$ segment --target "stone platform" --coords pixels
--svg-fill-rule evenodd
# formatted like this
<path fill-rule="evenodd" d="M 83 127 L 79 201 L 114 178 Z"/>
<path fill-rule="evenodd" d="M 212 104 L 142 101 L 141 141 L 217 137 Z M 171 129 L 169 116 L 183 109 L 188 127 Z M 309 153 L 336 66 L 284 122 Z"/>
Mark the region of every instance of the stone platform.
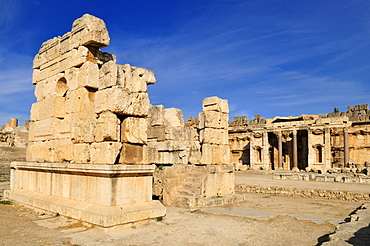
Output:
<path fill-rule="evenodd" d="M 152 201 L 152 175 L 154 171 L 154 166 L 150 165 L 110 165 L 88 164 L 50 163 L 22 162 L 13 162 L 11 166 L 11 190 L 5 191 L 4 195 L 9 199 L 30 206 L 57 213 L 104 227 L 110 227 L 116 225 L 139 221 L 159 217 L 165 215 L 165 207 L 158 201 Z"/>

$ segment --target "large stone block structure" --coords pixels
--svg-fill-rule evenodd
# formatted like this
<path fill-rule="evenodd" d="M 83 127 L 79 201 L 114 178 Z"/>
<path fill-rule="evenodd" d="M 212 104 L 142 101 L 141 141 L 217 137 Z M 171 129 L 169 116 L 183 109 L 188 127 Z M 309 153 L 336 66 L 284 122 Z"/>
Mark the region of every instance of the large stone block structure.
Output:
<path fill-rule="evenodd" d="M 155 173 L 154 194 L 163 198 L 164 205 L 176 206 L 192 208 L 224 205 L 241 201 L 243 197 L 234 193 L 234 171 L 233 167 L 229 162 L 229 155 L 230 151 L 228 143 L 228 101 L 216 97 L 204 98 L 202 106 L 203 109 L 198 118 L 189 117 L 188 123 L 184 123 L 183 116 L 181 110 L 172 108 L 164 110 L 163 106 L 153 106 L 150 111 L 148 129 L 148 146 L 152 154 L 152 162 L 159 166 Z"/>
<path fill-rule="evenodd" d="M 347 108 L 347 112 L 335 112 L 326 114 L 294 116 L 288 117 L 278 117 L 263 119 L 261 115 L 256 115 L 254 120 L 249 120 L 245 117 L 235 117 L 233 121 L 229 123 L 229 140 L 231 151 L 231 162 L 249 165 L 252 168 L 259 168 L 267 170 L 317 170 L 323 172 L 333 168 L 340 168 L 356 166 L 360 170 L 369 166 L 370 158 L 370 140 L 369 136 L 370 124 L 370 114 L 367 103 L 362 105 L 350 106 Z"/>
<path fill-rule="evenodd" d="M 32 105 L 27 162 L 12 162 L 11 189 L 5 193 L 8 198 L 24 204 L 51 211 L 82 220 L 105 227 L 154 218 L 165 215 L 165 209 L 160 202 L 152 200 L 152 180 L 155 167 L 148 158 L 149 148 L 147 144 L 147 117 L 151 108 L 147 92 L 147 85 L 156 83 L 153 71 L 127 65 L 117 65 L 115 56 L 99 50 L 109 44 L 110 40 L 104 21 L 87 14 L 73 22 L 72 30 L 61 37 L 57 37 L 43 43 L 34 60 L 33 81 L 37 102 Z"/>

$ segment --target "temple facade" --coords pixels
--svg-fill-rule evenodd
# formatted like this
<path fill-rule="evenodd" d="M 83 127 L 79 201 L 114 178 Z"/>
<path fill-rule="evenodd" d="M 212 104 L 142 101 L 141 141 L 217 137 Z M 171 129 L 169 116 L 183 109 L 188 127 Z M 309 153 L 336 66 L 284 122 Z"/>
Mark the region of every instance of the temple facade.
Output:
<path fill-rule="evenodd" d="M 229 124 L 230 162 L 247 165 L 253 169 L 276 170 L 290 170 L 294 171 L 305 170 L 317 170 L 323 172 L 333 168 L 354 167 L 360 169 L 368 166 L 370 155 L 370 114 L 367 104 L 346 107 L 348 112 L 336 112 L 325 114 L 292 116 L 288 117 L 278 117 L 263 119 L 262 115 L 255 115 L 253 120 L 247 120 L 247 116 L 235 117 Z"/>

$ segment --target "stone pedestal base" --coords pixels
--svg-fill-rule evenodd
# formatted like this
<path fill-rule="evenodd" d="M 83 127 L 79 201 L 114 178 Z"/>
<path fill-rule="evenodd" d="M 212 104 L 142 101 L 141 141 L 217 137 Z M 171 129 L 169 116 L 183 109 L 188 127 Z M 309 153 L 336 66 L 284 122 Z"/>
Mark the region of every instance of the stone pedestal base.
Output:
<path fill-rule="evenodd" d="M 154 166 L 148 165 L 105 165 L 83 164 L 45 163 L 21 162 L 12 163 L 11 178 L 11 190 L 5 191 L 5 196 L 9 199 L 37 208 L 57 213 L 104 227 L 110 227 L 116 225 L 139 221 L 164 216 L 166 212 L 165 207 L 158 201 L 152 201 L 152 175 L 154 171 Z"/>

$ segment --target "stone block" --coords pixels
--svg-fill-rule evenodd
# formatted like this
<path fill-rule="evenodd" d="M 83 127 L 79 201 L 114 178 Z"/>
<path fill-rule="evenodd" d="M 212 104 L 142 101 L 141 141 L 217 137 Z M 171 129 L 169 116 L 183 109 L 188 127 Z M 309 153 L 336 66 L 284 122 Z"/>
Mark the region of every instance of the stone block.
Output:
<path fill-rule="evenodd" d="M 104 21 L 98 18 L 88 14 L 85 14 L 80 18 L 74 21 L 72 27 L 72 43 L 73 47 L 77 47 L 81 45 L 88 46 L 93 46 L 99 48 L 101 48 L 109 45 L 110 39 Z"/>
<path fill-rule="evenodd" d="M 204 129 L 200 131 L 200 139 L 201 143 L 210 144 L 215 144 L 219 145 L 228 144 L 228 130 L 224 129 L 204 128 Z"/>
<path fill-rule="evenodd" d="M 230 149 L 228 145 L 219 145 L 203 144 L 202 147 L 202 158 L 201 160 L 202 164 L 229 164 L 230 161 L 229 157 L 230 153 Z"/>
<path fill-rule="evenodd" d="M 188 139 L 189 135 L 187 129 L 182 127 L 166 127 L 165 130 L 165 136 L 166 140 L 170 140 L 185 141 L 190 139 Z"/>
<path fill-rule="evenodd" d="M 39 81 L 35 86 L 34 94 L 36 98 L 37 101 L 40 101 L 44 99 L 45 98 L 43 90 L 44 90 L 44 86 L 45 80 L 41 81 Z"/>
<path fill-rule="evenodd" d="M 228 114 L 220 112 L 214 111 L 207 111 L 199 113 L 199 127 L 200 129 L 207 128 L 226 129 L 228 128 Z"/>
<path fill-rule="evenodd" d="M 94 135 L 97 118 L 97 115 L 91 110 L 71 114 L 71 138 L 74 144 L 75 143 L 90 143 L 94 142 Z"/>
<path fill-rule="evenodd" d="M 117 85 L 117 66 L 115 62 L 113 61 L 108 61 L 102 65 L 99 71 L 99 89 L 103 89 L 111 87 Z"/>
<path fill-rule="evenodd" d="M 108 110 L 121 115 L 127 115 L 143 117 L 147 116 L 149 111 L 150 103 L 147 93 L 129 93 L 127 89 L 120 87 L 113 87 L 102 90 L 97 91 L 95 97 L 95 112 L 98 113 Z"/>
<path fill-rule="evenodd" d="M 78 87 L 78 75 L 80 68 L 72 67 L 67 69 L 66 68 L 64 75 L 68 85 L 70 91 L 71 90 L 76 90 Z"/>
<path fill-rule="evenodd" d="M 158 155 L 158 151 L 156 147 L 154 146 L 148 145 L 144 145 L 143 148 L 143 155 L 144 159 L 143 162 L 147 164 L 154 164 Z"/>
<path fill-rule="evenodd" d="M 65 78 L 64 77 L 64 73 L 57 73 L 57 74 L 48 78 L 44 80 L 46 82 L 42 83 L 42 89 L 43 87 L 42 93 L 44 98 L 49 98 L 57 96 L 61 96 L 61 97 L 65 96 L 66 93 L 68 89 L 67 82 Z"/>
<path fill-rule="evenodd" d="M 60 120 L 56 118 L 50 118 L 42 120 L 38 121 L 32 122 L 30 124 L 31 131 L 30 132 L 30 139 L 32 139 L 35 141 L 43 141 L 48 140 L 55 139 L 55 131 L 59 126 Z"/>
<path fill-rule="evenodd" d="M 147 90 L 147 84 L 145 78 L 142 76 L 145 74 L 139 74 L 135 71 L 135 67 L 131 67 L 128 63 L 124 65 L 117 65 L 118 67 L 118 79 L 117 84 L 129 90 L 129 92 L 146 92 Z"/>
<path fill-rule="evenodd" d="M 120 153 L 119 163 L 122 164 L 145 164 L 144 162 L 146 158 L 145 159 L 144 152 L 144 147 L 141 145 L 125 143 L 122 144 L 122 149 Z"/>
<path fill-rule="evenodd" d="M 184 127 L 185 123 L 184 124 L 183 114 L 181 110 L 176 108 L 166 108 L 168 109 L 164 109 L 164 117 L 166 124 L 166 126 L 175 127 Z"/>
<path fill-rule="evenodd" d="M 149 122 L 151 126 L 163 126 L 164 124 L 164 106 L 162 105 L 157 105 L 155 106 L 151 106 L 149 112 Z"/>
<path fill-rule="evenodd" d="M 229 101 L 213 96 L 215 97 L 210 97 L 203 99 L 202 106 L 202 111 L 215 111 L 225 113 L 229 113 L 228 102 Z"/>
<path fill-rule="evenodd" d="M 165 141 L 166 139 L 166 130 L 164 126 L 155 126 L 153 127 L 148 127 L 147 132 L 147 138 L 150 139 L 156 139 L 158 141 Z"/>
<path fill-rule="evenodd" d="M 74 163 L 89 163 L 91 158 L 90 155 L 90 144 L 74 144 L 73 147 L 73 159 Z"/>
<path fill-rule="evenodd" d="M 111 141 L 120 141 L 120 121 L 117 116 L 117 115 L 109 111 L 105 111 L 100 114 L 97 120 L 95 130 L 95 134 L 94 132 L 96 142 Z"/>
<path fill-rule="evenodd" d="M 96 89 L 99 88 L 99 81 L 100 83 L 99 76 L 99 69 L 97 64 L 89 61 L 83 64 L 80 68 L 78 72 L 77 81 L 77 86 L 80 87 L 85 87 L 92 88 Z"/>
<path fill-rule="evenodd" d="M 58 120 L 55 131 L 55 138 L 58 139 L 62 139 L 71 138 L 71 115 L 67 113 L 63 119 L 58 119 Z"/>
<path fill-rule="evenodd" d="M 46 119 L 51 118 L 64 118 L 66 114 L 66 98 L 64 97 L 52 97 L 32 104 L 31 109 L 30 119 L 33 121 L 37 121 Z"/>
<path fill-rule="evenodd" d="M 45 162 L 54 162 L 55 158 L 55 149 L 53 145 L 53 141 L 41 141 L 39 142 L 29 142 L 26 153 L 26 160 L 30 162 L 36 162 L 34 161 Z"/>
<path fill-rule="evenodd" d="M 68 52 L 72 49 L 71 40 L 71 33 L 69 32 L 65 34 L 60 38 L 59 42 L 60 48 L 60 53 L 63 54 Z"/>
<path fill-rule="evenodd" d="M 73 144 L 71 140 L 69 139 L 60 139 L 56 140 L 53 140 L 53 144 L 55 151 L 54 163 L 55 162 L 69 162 L 73 160 L 74 155 Z"/>
<path fill-rule="evenodd" d="M 67 113 L 73 113 L 86 111 L 90 110 L 94 110 L 95 104 L 95 94 L 97 93 L 87 90 L 84 86 L 73 91 L 69 91 L 67 94 L 66 109 Z"/>
<path fill-rule="evenodd" d="M 92 143 L 90 148 L 90 152 L 91 158 L 90 162 L 96 164 L 115 164 L 118 156 L 120 152 L 122 144 L 118 142 L 103 142 L 99 143 Z"/>
<path fill-rule="evenodd" d="M 131 117 L 127 117 L 122 121 L 121 128 L 121 141 L 123 142 L 141 144 L 145 144 L 147 140 L 147 121 L 145 118 Z"/>
<path fill-rule="evenodd" d="M 157 83 L 156 82 L 156 79 L 153 71 L 144 68 L 136 67 L 131 67 L 132 69 L 132 73 L 133 79 L 139 82 L 139 81 L 148 85 Z"/>

